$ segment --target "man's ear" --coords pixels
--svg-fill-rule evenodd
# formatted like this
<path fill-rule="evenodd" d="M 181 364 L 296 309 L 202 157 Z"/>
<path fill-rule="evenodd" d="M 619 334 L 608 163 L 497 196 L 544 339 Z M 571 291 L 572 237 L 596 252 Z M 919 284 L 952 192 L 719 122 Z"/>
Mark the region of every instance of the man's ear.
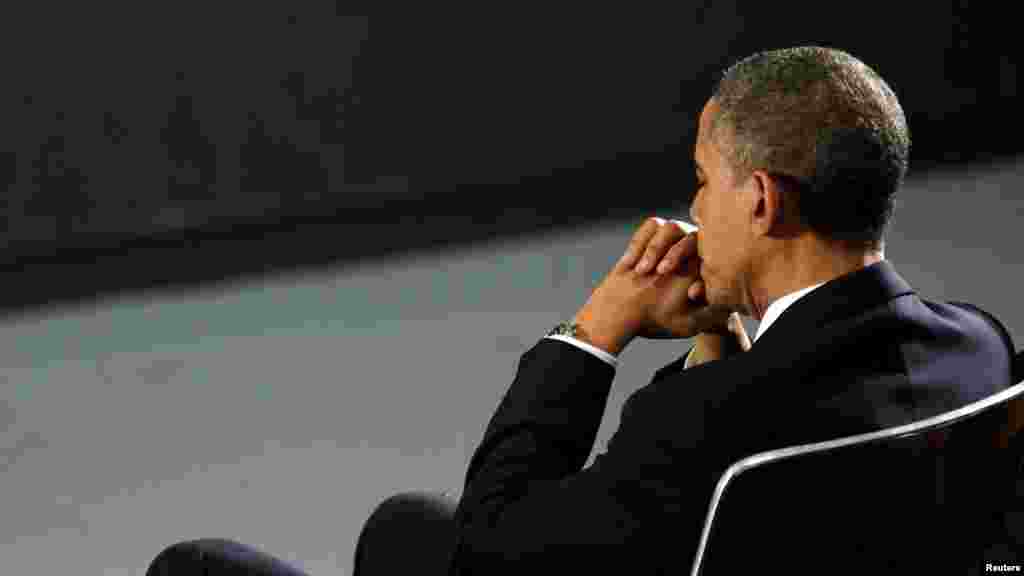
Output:
<path fill-rule="evenodd" d="M 761 171 L 753 171 L 747 198 L 749 202 L 746 206 L 749 210 L 752 228 L 757 235 L 762 236 L 778 233 L 785 222 L 784 211 L 785 207 L 782 189 L 774 179 L 766 173 Z"/>

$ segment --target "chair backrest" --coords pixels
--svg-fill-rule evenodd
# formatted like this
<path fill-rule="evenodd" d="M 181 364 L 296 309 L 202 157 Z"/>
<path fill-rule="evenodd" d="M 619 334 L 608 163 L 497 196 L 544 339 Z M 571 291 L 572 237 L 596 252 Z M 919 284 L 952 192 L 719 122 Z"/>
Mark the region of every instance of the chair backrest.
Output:
<path fill-rule="evenodd" d="M 1023 508 L 1015 490 L 1021 462 L 1021 436 L 1011 424 L 1011 408 L 1024 398 L 1024 378 L 1015 373 L 1018 384 L 982 400 L 919 422 L 859 435 L 763 452 L 735 461 L 720 477 L 711 500 L 690 575 L 757 573 L 931 573 L 965 573 L 965 569 L 979 571 L 984 550 L 1000 550 L 1001 543 L 1016 536 L 1007 533 L 1004 515 L 1010 508 Z M 1010 439 L 1010 449 L 1000 449 L 999 438 Z"/>

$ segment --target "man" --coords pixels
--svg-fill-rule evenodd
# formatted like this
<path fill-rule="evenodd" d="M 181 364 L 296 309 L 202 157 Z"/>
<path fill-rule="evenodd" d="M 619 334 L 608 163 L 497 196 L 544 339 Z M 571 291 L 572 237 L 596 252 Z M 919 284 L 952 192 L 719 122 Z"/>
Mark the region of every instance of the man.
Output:
<path fill-rule="evenodd" d="M 450 574 L 613 573 L 618 574 L 685 573 L 691 564 L 714 483 L 731 461 L 767 449 L 833 438 L 916 421 L 980 399 L 1009 386 L 1013 342 L 997 320 L 974 308 L 920 299 L 883 256 L 883 235 L 907 167 L 910 135 L 898 99 L 875 72 L 845 52 L 817 47 L 801 47 L 753 55 L 728 69 L 700 114 L 695 156 L 699 189 L 690 209 L 697 233 L 652 217 L 640 225 L 624 255 L 573 318 L 524 354 L 518 371 L 471 460 L 453 522 L 455 537 L 449 561 Z M 406 572 L 389 564 L 420 562 L 423 550 L 449 542 L 443 501 L 419 497 L 388 499 L 368 521 L 356 553 L 356 575 Z M 687 355 L 657 371 L 651 383 L 628 397 L 609 447 L 585 470 L 613 380 L 618 355 L 635 338 L 696 338 Z M 209 539 L 172 545 L 155 559 L 147 573 L 301 574 L 274 558 L 239 543 Z M 752 315 L 761 322 L 751 343 L 736 314 Z"/>
<path fill-rule="evenodd" d="M 1009 386 L 1013 344 L 998 321 L 972 306 L 930 302 L 919 297 L 883 256 L 883 236 L 907 168 L 910 141 L 905 117 L 895 95 L 875 72 L 848 53 L 820 47 L 801 47 L 752 55 L 727 70 L 701 113 L 695 150 L 698 190 L 689 214 L 700 230 L 687 236 L 681 227 L 650 218 L 636 232 L 626 252 L 574 317 L 524 354 L 517 373 L 471 459 L 455 517 L 456 540 L 449 569 L 452 574 L 527 574 L 563 566 L 577 573 L 684 573 L 690 566 L 715 481 L 731 462 L 758 451 L 856 434 L 917 421 L 981 399 Z M 696 337 L 694 346 L 680 359 L 656 372 L 651 383 L 626 399 L 618 430 L 589 468 L 582 468 L 592 448 L 621 351 L 636 338 Z M 754 316 L 761 321 L 751 343 L 734 313 Z"/>

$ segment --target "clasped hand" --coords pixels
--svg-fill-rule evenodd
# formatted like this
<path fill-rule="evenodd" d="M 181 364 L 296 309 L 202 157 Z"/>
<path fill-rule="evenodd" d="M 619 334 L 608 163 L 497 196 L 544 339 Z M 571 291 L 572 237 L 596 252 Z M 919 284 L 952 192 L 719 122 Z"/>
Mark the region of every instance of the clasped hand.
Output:
<path fill-rule="evenodd" d="M 742 341 L 747 340 L 738 316 L 726 307 L 708 304 L 703 281 L 699 278 L 700 261 L 697 248 L 697 232 L 686 233 L 684 226 L 693 228 L 689 224 L 652 217 L 647 219 L 634 234 L 624 255 L 600 283 L 577 314 L 576 320 L 592 331 L 596 340 L 615 355 L 636 336 L 652 339 L 691 338 L 701 333 L 732 334 Z"/>

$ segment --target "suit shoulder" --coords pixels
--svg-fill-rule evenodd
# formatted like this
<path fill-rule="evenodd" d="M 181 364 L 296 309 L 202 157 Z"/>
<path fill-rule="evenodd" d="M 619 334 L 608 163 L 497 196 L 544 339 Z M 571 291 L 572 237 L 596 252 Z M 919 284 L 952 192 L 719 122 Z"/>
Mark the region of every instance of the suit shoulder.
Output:
<path fill-rule="evenodd" d="M 1016 347 L 1008 330 L 1004 324 L 993 314 L 976 305 L 970 303 L 957 301 L 948 301 L 947 304 L 956 307 L 972 312 L 984 319 L 999 335 L 1011 352 L 1015 351 Z"/>

